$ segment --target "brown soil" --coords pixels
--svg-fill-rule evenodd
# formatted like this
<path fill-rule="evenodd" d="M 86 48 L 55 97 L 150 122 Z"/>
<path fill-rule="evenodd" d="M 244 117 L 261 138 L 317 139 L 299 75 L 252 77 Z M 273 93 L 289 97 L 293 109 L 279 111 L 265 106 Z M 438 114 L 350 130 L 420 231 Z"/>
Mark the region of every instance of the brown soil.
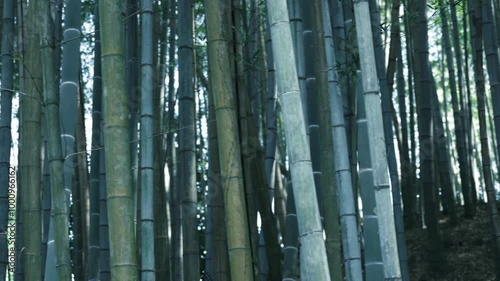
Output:
<path fill-rule="evenodd" d="M 440 228 L 443 244 L 447 259 L 447 269 L 445 273 L 441 274 L 432 273 L 428 261 L 428 256 L 426 230 L 421 228 L 407 230 L 406 234 L 407 242 L 407 248 L 409 260 L 410 276 L 412 281 L 484 281 L 495 280 L 495 265 L 493 247 L 491 240 L 491 224 L 486 204 L 479 204 L 475 219 L 466 219 L 460 218 L 459 224 L 454 227 L 449 226 L 447 220 L 443 219 L 440 223 Z M 459 213 L 463 213 L 461 209 Z"/>

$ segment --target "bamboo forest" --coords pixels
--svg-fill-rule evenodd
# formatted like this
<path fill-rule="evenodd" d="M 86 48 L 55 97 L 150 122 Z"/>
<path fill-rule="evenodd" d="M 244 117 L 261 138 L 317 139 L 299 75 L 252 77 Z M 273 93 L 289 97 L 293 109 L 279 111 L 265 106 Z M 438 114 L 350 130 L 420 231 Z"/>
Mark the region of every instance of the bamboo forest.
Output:
<path fill-rule="evenodd" d="M 449 281 L 500 281 L 500 0 L 18 0 L 0 0 L 0 281 Z"/>

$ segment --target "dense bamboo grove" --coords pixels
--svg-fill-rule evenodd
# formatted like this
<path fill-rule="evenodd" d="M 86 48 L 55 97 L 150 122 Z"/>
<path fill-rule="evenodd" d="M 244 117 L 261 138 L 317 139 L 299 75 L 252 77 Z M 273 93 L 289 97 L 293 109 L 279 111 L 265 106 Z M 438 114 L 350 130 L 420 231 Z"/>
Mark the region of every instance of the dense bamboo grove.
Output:
<path fill-rule="evenodd" d="M 500 279 L 500 220 L 497 208 L 500 160 L 500 72 L 499 67 L 500 17 L 498 0 L 425 1 L 329 0 L 177 0 L 81 0 L 2 0 L 0 135 L 0 281 L 107 280 L 121 281 L 278 280 L 342 281 L 415 280 L 415 268 L 424 268 L 430 277 L 449 279 L 457 254 L 448 249 L 450 232 L 476 220 L 484 208 L 490 214 L 486 238 L 491 278 Z M 429 257 L 420 263 L 409 258 L 412 251 L 407 233 L 424 233 L 421 246 Z"/>

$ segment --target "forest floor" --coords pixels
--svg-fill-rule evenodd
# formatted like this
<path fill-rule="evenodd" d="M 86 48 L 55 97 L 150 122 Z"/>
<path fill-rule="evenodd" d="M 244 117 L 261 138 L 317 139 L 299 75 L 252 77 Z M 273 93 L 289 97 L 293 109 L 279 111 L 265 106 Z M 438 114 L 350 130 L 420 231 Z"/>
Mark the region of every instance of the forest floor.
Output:
<path fill-rule="evenodd" d="M 408 255 L 411 281 L 484 281 L 495 280 L 495 265 L 491 231 L 490 218 L 488 212 L 487 205 L 483 203 L 478 206 L 476 215 L 474 219 L 463 219 L 463 215 L 459 219 L 459 224 L 454 227 L 449 226 L 446 219 L 442 219 L 440 222 L 441 235 L 447 259 L 447 272 L 439 276 L 432 273 L 429 269 L 426 230 L 421 228 L 407 230 L 406 234 Z M 459 208 L 459 214 L 463 214 L 463 208 Z"/>

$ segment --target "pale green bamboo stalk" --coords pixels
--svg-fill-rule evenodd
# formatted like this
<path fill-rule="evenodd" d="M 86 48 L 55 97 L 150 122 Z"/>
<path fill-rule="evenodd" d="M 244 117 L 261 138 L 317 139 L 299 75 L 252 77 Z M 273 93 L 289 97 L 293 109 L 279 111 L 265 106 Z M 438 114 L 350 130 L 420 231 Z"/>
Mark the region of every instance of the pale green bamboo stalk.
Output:
<path fill-rule="evenodd" d="M 392 91 L 389 91 L 387 79 L 387 71 L 385 65 L 385 52 L 383 46 L 382 33 L 382 29 L 377 27 L 381 25 L 379 4 L 374 0 L 369 0 L 369 6 L 371 17 L 371 27 L 374 43 L 375 60 L 377 72 L 377 77 L 379 81 L 381 103 L 382 105 L 382 116 L 388 167 L 390 176 L 390 182 L 392 197 L 392 202 L 397 243 L 398 257 L 402 273 L 401 276 L 405 281 L 409 279 L 407 266 L 406 242 L 401 200 L 401 188 L 398 171 L 398 164 L 396 158 L 394 140 L 394 133 L 400 145 L 397 149 L 402 150 L 402 143 L 400 135 L 400 128 L 392 100 Z M 397 15 L 393 16 L 398 19 Z"/>
<path fill-rule="evenodd" d="M 391 199 L 391 184 L 388 173 L 388 167 L 382 115 L 381 100 L 379 94 L 379 89 L 372 35 L 369 7 L 369 3 L 366 1 L 354 1 L 354 8 L 356 23 L 356 29 L 358 46 L 360 54 L 360 66 L 361 66 L 364 96 L 366 114 L 368 131 L 368 138 L 370 146 L 371 166 L 373 169 L 373 174 L 380 240 L 380 245 L 382 252 L 382 260 L 384 264 L 384 280 L 401 280 L 396 233 L 394 221 L 394 214 Z"/>
<path fill-rule="evenodd" d="M 353 190 L 353 184 L 352 179 L 357 178 L 351 174 L 349 157 L 347 144 L 346 127 L 347 122 L 344 118 L 344 112 L 342 108 L 343 101 L 341 96 L 338 76 L 334 66 L 336 59 L 335 47 L 332 36 L 331 26 L 324 21 L 330 17 L 324 14 L 323 19 L 325 31 L 326 63 L 328 71 L 328 88 L 330 99 L 333 139 L 334 151 L 334 166 L 338 184 L 337 191 L 337 201 L 342 229 L 342 236 L 344 263 L 346 270 L 346 276 L 347 280 L 358 280 L 362 279 L 360 246 L 358 240 L 358 229 L 356 213 L 356 202 L 357 194 Z M 325 13 L 329 10 L 323 7 L 323 12 Z M 354 96 L 350 101 L 355 101 Z M 355 153 L 350 156 L 355 156 Z"/>
<path fill-rule="evenodd" d="M 363 97 L 363 89 L 361 84 L 362 78 L 361 72 L 358 71 L 357 103 L 358 152 L 359 174 L 360 193 L 363 205 L 363 216 L 364 254 L 364 264 L 366 280 L 371 281 L 384 280 L 384 272 L 382 260 L 382 254 L 380 244 L 380 239 L 377 213 L 376 208 L 373 170 L 370 152 L 369 135 L 366 116 L 365 103 Z"/>
<path fill-rule="evenodd" d="M 308 144 L 301 98 L 293 47 L 286 0 L 267 1 L 269 20 L 270 24 L 273 50 L 276 68 L 276 80 L 278 84 L 278 90 L 285 126 L 285 130 L 292 176 L 294 182 L 293 186 L 295 192 L 301 246 L 301 275 L 303 280 L 330 280 L 329 272 L 317 199 L 313 176 L 310 152 Z"/>

